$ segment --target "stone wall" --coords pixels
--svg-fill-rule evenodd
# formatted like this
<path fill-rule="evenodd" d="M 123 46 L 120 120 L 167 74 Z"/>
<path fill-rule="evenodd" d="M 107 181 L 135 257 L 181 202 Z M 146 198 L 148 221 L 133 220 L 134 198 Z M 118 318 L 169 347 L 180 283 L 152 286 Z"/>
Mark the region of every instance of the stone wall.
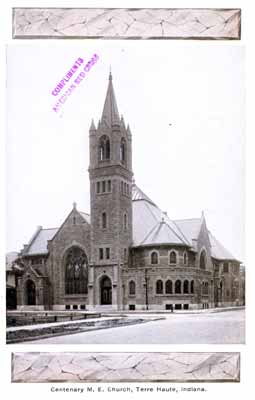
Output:
<path fill-rule="evenodd" d="M 47 262 L 47 271 L 51 285 L 52 303 L 55 309 L 63 309 L 63 306 L 67 304 L 88 304 L 88 295 L 65 295 L 65 257 L 67 252 L 71 247 L 76 246 L 80 247 L 85 253 L 89 262 L 90 256 L 90 226 L 74 208 L 67 218 L 66 220 L 53 239 L 49 243 L 49 249 L 50 255 Z"/>

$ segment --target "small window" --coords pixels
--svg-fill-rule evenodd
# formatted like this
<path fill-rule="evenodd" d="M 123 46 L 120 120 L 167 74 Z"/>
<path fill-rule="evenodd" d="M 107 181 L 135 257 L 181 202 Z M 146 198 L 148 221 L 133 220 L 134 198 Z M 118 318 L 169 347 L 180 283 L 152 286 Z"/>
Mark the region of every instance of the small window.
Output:
<path fill-rule="evenodd" d="M 72 309 L 71 308 L 70 305 L 65 305 L 65 309 L 68 310 Z"/>
<path fill-rule="evenodd" d="M 127 214 L 125 213 L 123 217 L 123 229 L 126 230 L 127 230 Z"/>
<path fill-rule="evenodd" d="M 163 294 L 163 281 L 161 280 L 157 280 L 156 285 L 156 294 Z"/>
<path fill-rule="evenodd" d="M 224 273 L 228 273 L 229 271 L 229 266 L 228 262 L 224 262 L 223 265 L 223 271 Z"/>
<path fill-rule="evenodd" d="M 81 304 L 80 307 L 81 310 L 85 310 L 86 309 L 86 305 L 85 304 Z"/>
<path fill-rule="evenodd" d="M 107 187 L 108 192 L 111 192 L 111 180 L 108 180 Z"/>
<path fill-rule="evenodd" d="M 157 252 L 153 251 L 155 252 L 152 252 L 151 257 L 151 264 L 158 264 L 158 256 Z"/>
<path fill-rule="evenodd" d="M 124 248 L 124 257 L 125 261 L 127 257 L 127 250 L 128 249 Z"/>
<path fill-rule="evenodd" d="M 183 307 L 184 310 L 188 310 L 189 308 L 189 304 L 184 304 Z"/>
<path fill-rule="evenodd" d="M 103 248 L 99 248 L 99 259 L 102 260 L 103 260 L 104 256 Z"/>
<path fill-rule="evenodd" d="M 130 311 L 134 311 L 136 308 L 136 306 L 132 304 L 129 304 L 129 309 Z"/>
<path fill-rule="evenodd" d="M 106 248 L 106 259 L 110 259 L 110 248 Z"/>
<path fill-rule="evenodd" d="M 188 253 L 184 252 L 184 257 L 183 255 L 184 261 L 184 265 L 188 264 L 187 263 L 187 254 Z"/>
<path fill-rule="evenodd" d="M 106 212 L 103 212 L 102 215 L 102 229 L 106 229 L 107 227 L 107 217 Z"/>
<path fill-rule="evenodd" d="M 192 279 L 190 286 L 190 293 L 193 294 L 194 294 L 194 282 Z"/>
<path fill-rule="evenodd" d="M 136 285 L 134 281 L 130 281 L 129 284 L 129 295 L 135 295 L 136 293 Z"/>
<path fill-rule="evenodd" d="M 169 259 L 170 257 L 170 264 L 176 264 L 177 262 L 177 258 L 176 253 L 175 251 L 171 251 L 170 254 Z"/>
<path fill-rule="evenodd" d="M 102 181 L 102 193 L 105 193 L 106 191 L 106 181 Z"/>
<path fill-rule="evenodd" d="M 73 305 L 73 310 L 78 310 L 78 305 L 76 304 L 77 305 Z"/>
<path fill-rule="evenodd" d="M 121 192 L 123 195 L 123 181 L 121 181 Z"/>
<path fill-rule="evenodd" d="M 173 310 L 173 305 L 171 304 L 165 304 L 165 309 L 168 310 Z"/>
<path fill-rule="evenodd" d="M 97 190 L 96 188 L 97 193 L 100 193 L 100 182 L 97 182 L 96 186 Z"/>
<path fill-rule="evenodd" d="M 175 309 L 177 310 L 181 310 L 182 308 L 182 304 L 175 304 Z"/>
<path fill-rule="evenodd" d="M 121 139 L 120 150 L 120 160 L 123 164 L 125 162 L 126 158 L 126 142 L 124 138 Z"/>

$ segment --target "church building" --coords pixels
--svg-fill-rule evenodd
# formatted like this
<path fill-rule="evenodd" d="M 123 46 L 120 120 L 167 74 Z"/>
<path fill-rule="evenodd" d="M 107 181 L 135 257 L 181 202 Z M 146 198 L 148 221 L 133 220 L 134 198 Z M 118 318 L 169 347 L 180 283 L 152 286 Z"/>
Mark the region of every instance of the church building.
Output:
<path fill-rule="evenodd" d="M 22 250 L 15 261 L 22 271 L 18 276 L 17 293 L 17 309 L 22 310 L 155 310 L 190 309 L 241 305 L 240 280 L 240 262 L 225 249 L 207 228 L 205 217 L 177 220 L 173 220 L 164 212 L 134 183 L 132 165 L 132 137 L 130 129 L 119 114 L 112 81 L 111 73 L 101 119 L 96 128 L 93 119 L 89 130 L 90 163 L 89 167 L 90 189 L 90 214 L 80 211 L 75 203 L 60 227 L 53 229 L 38 227 L 28 244 Z"/>

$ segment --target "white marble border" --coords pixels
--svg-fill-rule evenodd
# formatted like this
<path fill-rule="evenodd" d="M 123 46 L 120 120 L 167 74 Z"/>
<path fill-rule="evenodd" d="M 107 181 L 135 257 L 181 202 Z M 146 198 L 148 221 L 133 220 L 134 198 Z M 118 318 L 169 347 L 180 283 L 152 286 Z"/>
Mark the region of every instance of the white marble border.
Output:
<path fill-rule="evenodd" d="M 104 352 L 86 353 L 39 353 L 30 352 L 26 353 L 14 353 L 12 356 L 12 382 L 34 383 L 51 382 L 65 382 L 72 383 L 101 382 L 105 383 L 112 382 L 240 382 L 240 353 L 221 352 L 207 353 L 198 352 L 194 353 L 149 353 L 145 352 L 137 353 L 126 352 L 122 353 L 108 353 Z"/>
<path fill-rule="evenodd" d="M 240 40 L 241 36 L 241 9 L 235 9 L 157 9 L 143 8 L 137 9 L 117 8 L 113 9 L 107 8 L 13 8 L 13 38 L 19 38 L 23 39 L 28 38 L 82 38 L 125 39 L 195 39 Z"/>

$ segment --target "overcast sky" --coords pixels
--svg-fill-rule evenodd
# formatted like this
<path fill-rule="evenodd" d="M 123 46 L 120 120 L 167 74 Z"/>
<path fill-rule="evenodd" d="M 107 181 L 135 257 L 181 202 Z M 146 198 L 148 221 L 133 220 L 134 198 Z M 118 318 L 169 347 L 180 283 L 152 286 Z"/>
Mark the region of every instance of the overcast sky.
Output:
<path fill-rule="evenodd" d="M 106 92 L 110 65 L 119 111 L 130 126 L 133 137 L 133 168 L 136 184 L 162 209 L 173 219 L 200 217 L 204 209 L 208 228 L 236 257 L 244 261 L 244 160 L 243 155 L 244 133 L 244 48 L 238 44 L 210 42 L 186 42 L 162 40 L 136 41 L 85 40 L 72 42 L 46 41 L 19 42 L 9 46 L 7 51 L 8 73 L 7 85 L 8 107 L 7 152 L 7 251 L 19 251 L 29 240 L 38 225 L 45 227 L 58 227 L 66 217 L 75 201 L 79 210 L 89 212 L 88 145 L 88 132 L 92 117 L 96 123 L 101 116 Z M 56 101 L 51 92 L 80 56 L 87 62 L 96 53 L 100 58 L 63 106 L 61 114 L 53 113 L 52 108 Z"/>

